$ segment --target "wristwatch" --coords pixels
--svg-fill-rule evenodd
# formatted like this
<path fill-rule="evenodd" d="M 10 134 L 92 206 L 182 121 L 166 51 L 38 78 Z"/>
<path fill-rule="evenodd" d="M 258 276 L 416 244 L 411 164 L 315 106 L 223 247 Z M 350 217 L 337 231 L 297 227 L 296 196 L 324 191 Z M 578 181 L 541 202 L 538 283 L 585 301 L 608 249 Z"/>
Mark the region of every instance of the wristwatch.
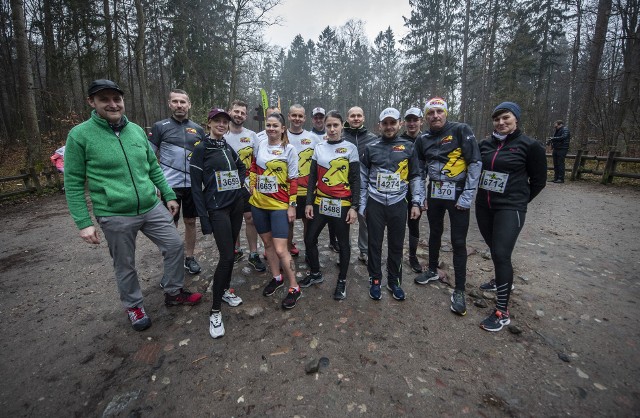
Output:
<path fill-rule="evenodd" d="M 294 202 L 290 202 L 289 205 L 291 207 L 296 207 L 297 209 L 297 205 L 298 206 L 296 201 L 292 201 Z"/>

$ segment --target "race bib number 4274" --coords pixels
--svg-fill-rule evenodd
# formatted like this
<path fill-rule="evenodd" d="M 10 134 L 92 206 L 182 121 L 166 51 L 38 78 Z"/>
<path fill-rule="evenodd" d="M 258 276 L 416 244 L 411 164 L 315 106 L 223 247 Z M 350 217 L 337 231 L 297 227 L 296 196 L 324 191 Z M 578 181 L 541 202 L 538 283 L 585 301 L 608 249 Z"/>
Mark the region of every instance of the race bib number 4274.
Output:
<path fill-rule="evenodd" d="M 377 173 L 376 189 L 381 192 L 396 192 L 400 191 L 401 181 L 399 173 Z"/>

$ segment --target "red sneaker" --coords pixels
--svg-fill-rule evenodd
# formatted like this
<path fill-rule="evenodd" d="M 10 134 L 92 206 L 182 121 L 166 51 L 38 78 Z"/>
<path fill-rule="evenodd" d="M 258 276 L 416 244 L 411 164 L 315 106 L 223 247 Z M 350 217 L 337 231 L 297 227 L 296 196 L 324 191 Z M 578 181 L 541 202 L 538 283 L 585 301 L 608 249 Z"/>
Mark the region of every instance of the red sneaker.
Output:
<path fill-rule="evenodd" d="M 180 292 L 177 294 L 172 296 L 165 292 L 165 306 L 188 305 L 194 305 L 200 302 L 202 295 L 201 293 L 192 293 L 184 289 L 180 289 Z"/>
<path fill-rule="evenodd" d="M 301 252 L 297 248 L 295 243 L 292 243 L 290 248 L 289 251 L 291 255 L 292 256 L 296 257 L 299 256 L 299 252 Z"/>

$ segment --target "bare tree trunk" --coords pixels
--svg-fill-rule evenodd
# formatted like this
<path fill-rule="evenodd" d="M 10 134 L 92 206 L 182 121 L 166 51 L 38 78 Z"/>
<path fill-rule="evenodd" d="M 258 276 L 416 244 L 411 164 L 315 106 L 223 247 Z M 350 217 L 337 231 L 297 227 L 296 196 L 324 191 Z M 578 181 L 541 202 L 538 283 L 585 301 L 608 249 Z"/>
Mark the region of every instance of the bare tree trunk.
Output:
<path fill-rule="evenodd" d="M 142 4 L 142 0 L 135 0 L 136 14 L 136 18 L 138 27 L 135 50 L 136 66 L 136 70 L 140 92 L 140 102 L 143 122 L 145 127 L 149 125 L 146 102 L 146 95 L 147 91 L 146 80 L 145 62 L 144 58 L 145 28 L 145 19 L 144 10 Z"/>
<path fill-rule="evenodd" d="M 461 92 L 460 107 L 460 121 L 466 122 L 467 104 L 467 73 L 468 59 L 469 37 L 469 24 L 470 14 L 471 0 L 466 0 L 464 27 L 462 66 Z"/>
<path fill-rule="evenodd" d="M 576 0 L 576 17 L 577 17 L 575 33 L 576 33 L 572 50 L 572 60 L 570 74 L 570 82 L 568 96 L 568 105 L 565 118 L 565 126 L 569 126 L 570 121 L 572 121 L 575 111 L 573 105 L 573 99 L 576 86 L 576 80 L 578 69 L 579 55 L 581 44 L 581 36 L 582 14 L 581 0 Z"/>
<path fill-rule="evenodd" d="M 599 0 L 597 14 L 596 24 L 593 37 L 588 52 L 589 57 L 586 68 L 585 81 L 585 87 L 582 93 L 582 98 L 580 102 L 579 111 L 576 126 L 575 137 L 580 142 L 583 149 L 586 149 L 588 142 L 588 136 L 590 131 L 588 122 L 591 109 L 590 105 L 594 96 L 598 75 L 603 53 L 606 37 L 607 28 L 612 6 L 612 0 Z"/>
<path fill-rule="evenodd" d="M 105 22 L 105 26 L 107 58 L 107 66 L 106 77 L 117 82 L 116 78 L 117 70 L 115 58 L 116 52 L 114 47 L 113 32 L 112 20 L 110 10 L 110 0 L 103 0 L 103 10 Z"/>
<path fill-rule="evenodd" d="M 33 76 L 29 56 L 29 48 L 25 23 L 24 4 L 23 0 L 10 0 L 12 15 L 12 22 L 14 26 L 17 56 L 18 72 L 18 95 L 21 99 L 23 113 L 24 129 L 23 137 L 26 141 L 27 147 L 27 163 L 28 167 L 33 167 L 36 162 L 40 161 L 41 153 L 41 140 L 38 123 L 35 100 Z"/>

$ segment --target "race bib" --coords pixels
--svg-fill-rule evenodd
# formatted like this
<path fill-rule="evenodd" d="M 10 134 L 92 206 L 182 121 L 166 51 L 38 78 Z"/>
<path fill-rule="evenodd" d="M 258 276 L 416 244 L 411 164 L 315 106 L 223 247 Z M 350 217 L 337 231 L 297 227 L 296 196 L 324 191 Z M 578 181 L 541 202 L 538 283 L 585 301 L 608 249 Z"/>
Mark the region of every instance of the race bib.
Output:
<path fill-rule="evenodd" d="M 218 191 L 224 191 L 240 189 L 241 185 L 237 169 L 230 171 L 216 171 L 215 175 Z"/>
<path fill-rule="evenodd" d="M 486 170 L 483 170 L 480 180 L 479 187 L 486 190 L 499 193 L 504 193 L 509 175 L 507 173 L 503 173 Z"/>
<path fill-rule="evenodd" d="M 277 193 L 278 189 L 277 176 L 272 176 L 258 175 L 257 184 L 257 189 L 260 193 L 267 194 Z"/>
<path fill-rule="evenodd" d="M 381 192 L 396 192 L 400 191 L 401 181 L 399 173 L 378 173 L 376 185 L 376 189 Z"/>
<path fill-rule="evenodd" d="M 319 208 L 319 213 L 323 215 L 328 216 L 340 218 L 341 216 L 341 210 L 342 208 L 340 199 L 321 198 Z"/>
<path fill-rule="evenodd" d="M 432 181 L 431 186 L 430 197 L 436 199 L 455 200 L 455 194 L 456 190 L 454 182 L 442 181 Z"/>

